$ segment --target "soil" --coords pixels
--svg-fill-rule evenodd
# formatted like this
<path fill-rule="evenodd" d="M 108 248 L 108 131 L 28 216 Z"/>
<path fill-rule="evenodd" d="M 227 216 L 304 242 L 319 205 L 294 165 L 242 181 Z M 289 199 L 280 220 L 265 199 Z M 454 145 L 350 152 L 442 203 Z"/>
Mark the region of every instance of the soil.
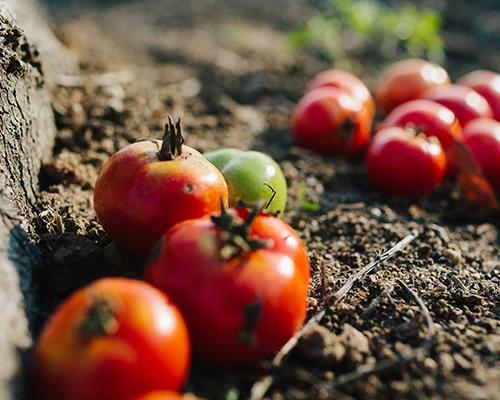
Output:
<path fill-rule="evenodd" d="M 143 262 L 115 248 L 95 217 L 92 200 L 93 186 L 103 162 L 119 149 L 136 140 L 160 137 L 168 115 L 181 117 L 188 144 L 204 152 L 223 146 L 266 151 L 282 165 L 289 184 L 289 203 L 285 219 L 295 227 L 308 246 L 312 270 L 309 310 L 310 316 L 320 308 L 322 300 L 341 286 L 350 275 L 411 231 L 418 230 L 419 236 L 410 246 L 353 287 L 341 304 L 327 314 L 321 325 L 302 340 L 275 375 L 275 381 L 267 399 L 322 399 L 333 398 L 494 399 L 500 389 L 499 334 L 500 302 L 499 213 L 482 211 L 465 199 L 454 181 L 447 181 L 428 197 L 406 200 L 387 198 L 374 191 L 368 184 L 361 158 L 347 161 L 324 158 L 292 145 L 289 123 L 290 114 L 308 79 L 316 72 L 329 66 L 323 59 L 305 51 L 291 53 L 286 44 L 286 32 L 313 14 L 312 8 L 303 1 L 276 0 L 272 2 L 207 0 L 161 1 L 103 1 L 98 4 L 50 1 L 56 19 L 58 36 L 75 52 L 82 66 L 81 76 L 61 76 L 52 96 L 58 131 L 52 159 L 41 170 L 41 193 L 33 233 L 43 251 L 45 263 L 35 277 L 39 285 L 38 331 L 59 302 L 78 288 L 102 276 L 116 275 L 140 278 Z M 214 368 L 195 363 L 185 390 L 208 399 L 246 399 L 253 383 L 269 371 L 269 362 L 244 370 Z M 411 363 L 357 379 L 347 386 L 334 385 L 340 377 L 364 365 L 373 366 L 388 359 L 404 356 L 425 342 L 426 326 L 418 305 L 407 296 L 399 281 L 403 281 L 423 298 L 437 329 L 429 349 Z M 458 64 L 451 53 L 447 66 L 453 76 L 482 65 L 462 52 Z M 381 67 L 352 59 L 352 68 L 371 85 Z"/>

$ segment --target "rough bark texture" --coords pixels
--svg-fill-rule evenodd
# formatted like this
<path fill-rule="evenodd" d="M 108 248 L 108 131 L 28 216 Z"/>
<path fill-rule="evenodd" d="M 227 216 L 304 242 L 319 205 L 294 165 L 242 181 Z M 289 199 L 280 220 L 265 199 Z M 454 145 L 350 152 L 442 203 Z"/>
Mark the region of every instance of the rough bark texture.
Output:
<path fill-rule="evenodd" d="M 28 348 L 30 344 L 29 313 L 35 309 L 32 281 L 32 272 L 41 262 L 35 246 L 30 241 L 27 234 L 29 220 L 33 213 L 38 189 L 38 174 L 41 161 L 49 155 L 55 131 L 52 109 L 50 103 L 50 83 L 54 74 L 72 68 L 70 61 L 43 21 L 43 15 L 37 12 L 36 4 L 31 0 L 0 1 L 0 361 L 0 399 L 20 398 L 22 385 L 18 385 L 23 376 L 20 372 L 20 350 Z M 44 54 L 38 50 L 37 43 L 43 43 Z M 44 59 L 51 60 L 45 69 Z"/>

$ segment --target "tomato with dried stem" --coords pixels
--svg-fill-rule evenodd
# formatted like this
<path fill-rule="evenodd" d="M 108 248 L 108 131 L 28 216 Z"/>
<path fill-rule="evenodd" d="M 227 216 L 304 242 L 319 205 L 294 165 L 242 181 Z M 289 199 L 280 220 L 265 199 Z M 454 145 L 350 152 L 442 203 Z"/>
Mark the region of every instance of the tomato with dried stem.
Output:
<path fill-rule="evenodd" d="M 228 197 L 227 186 L 221 173 L 199 152 L 184 144 L 179 120 L 175 125 L 170 117 L 162 141 L 148 140 L 131 144 L 114 154 L 105 164 L 97 180 L 94 193 L 94 202 L 96 214 L 104 229 L 117 244 L 126 250 L 144 256 L 160 237 L 171 227 L 181 221 L 206 215 L 218 210 L 221 196 L 226 202 Z"/>
<path fill-rule="evenodd" d="M 241 209 L 227 211 L 223 206 L 219 215 L 186 221 L 175 226 L 164 237 L 158 255 L 146 270 L 146 279 L 170 295 L 185 315 L 193 341 L 194 354 L 206 362 L 232 366 L 240 366 L 254 363 L 279 350 L 296 331 L 305 318 L 310 271 L 305 247 L 295 231 L 286 223 L 272 215 Z"/>
<path fill-rule="evenodd" d="M 41 398 L 59 400 L 121 400 L 155 390 L 178 390 L 184 383 L 190 363 L 190 340 L 185 322 L 179 311 L 165 294 L 145 282 L 121 278 L 105 278 L 79 290 L 58 307 L 41 334 L 34 351 L 34 375 Z"/>

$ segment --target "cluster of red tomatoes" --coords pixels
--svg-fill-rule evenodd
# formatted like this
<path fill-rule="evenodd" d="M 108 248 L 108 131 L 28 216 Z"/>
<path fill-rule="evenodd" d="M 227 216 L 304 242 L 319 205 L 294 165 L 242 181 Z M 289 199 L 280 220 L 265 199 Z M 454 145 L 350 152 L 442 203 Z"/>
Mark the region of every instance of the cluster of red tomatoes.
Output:
<path fill-rule="evenodd" d="M 343 70 L 327 70 L 313 78 L 293 114 L 293 133 L 296 143 L 325 155 L 344 156 L 354 156 L 366 150 L 366 166 L 368 177 L 373 185 L 385 194 L 403 196 L 414 196 L 423 195 L 433 190 L 446 176 L 453 176 L 462 166 L 462 149 L 468 149 L 495 191 L 500 194 L 500 74 L 481 70 L 472 72 L 461 78 L 457 84 L 451 84 L 448 74 L 442 67 L 420 59 L 409 59 L 392 64 L 383 72 L 375 92 L 378 105 L 385 116 L 372 137 L 371 132 L 376 105 L 367 87 L 355 76 Z"/>
<path fill-rule="evenodd" d="M 105 230 L 120 247 L 147 259 L 143 281 L 120 278 L 105 278 L 77 291 L 57 309 L 40 336 L 34 352 L 34 373 L 40 398 L 55 400 L 168 400 L 193 398 L 179 393 L 188 375 L 192 354 L 203 362 L 219 365 L 235 366 L 252 364 L 280 349 L 302 323 L 305 318 L 310 271 L 306 249 L 295 231 L 271 212 L 283 211 L 286 200 L 286 182 L 279 166 L 269 157 L 261 153 L 222 149 L 204 156 L 194 149 L 183 144 L 180 124 L 170 120 L 162 141 L 142 141 L 129 145 L 112 156 L 103 167 L 95 187 L 94 198 L 96 213 Z M 261 200 L 266 204 L 245 207 Z"/>

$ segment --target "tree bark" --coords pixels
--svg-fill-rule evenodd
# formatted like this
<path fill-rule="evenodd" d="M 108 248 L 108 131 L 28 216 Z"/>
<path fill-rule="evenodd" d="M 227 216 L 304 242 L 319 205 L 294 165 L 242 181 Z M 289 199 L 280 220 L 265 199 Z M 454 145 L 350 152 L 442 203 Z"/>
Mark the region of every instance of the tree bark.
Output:
<path fill-rule="evenodd" d="M 20 399 L 23 395 L 23 377 L 20 350 L 29 348 L 31 343 L 30 326 L 30 314 L 35 308 L 32 273 L 40 264 L 40 258 L 35 245 L 29 240 L 28 225 L 34 211 L 38 189 L 38 174 L 42 160 L 49 156 L 55 133 L 55 127 L 50 101 L 50 85 L 57 73 L 74 72 L 76 65 L 51 33 L 33 0 L 9 0 L 0 2 L 0 361 L 0 399 Z"/>

